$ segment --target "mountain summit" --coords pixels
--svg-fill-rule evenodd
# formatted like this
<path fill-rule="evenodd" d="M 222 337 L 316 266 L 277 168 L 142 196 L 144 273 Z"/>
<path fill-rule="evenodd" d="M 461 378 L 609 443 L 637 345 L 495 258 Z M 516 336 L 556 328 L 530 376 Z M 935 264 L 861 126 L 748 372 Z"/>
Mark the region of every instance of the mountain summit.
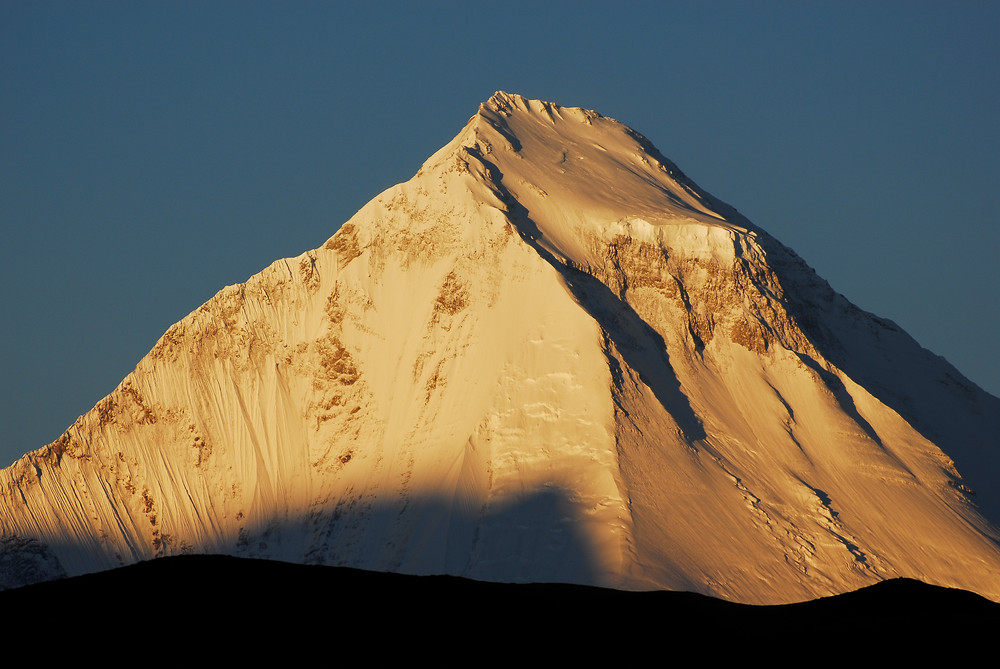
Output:
<path fill-rule="evenodd" d="M 498 92 L 412 178 L 371 200 L 319 249 L 278 261 L 244 283 L 226 288 L 171 328 L 115 390 L 53 442 L 0 471 L 0 588 L 177 553 L 217 553 L 422 574 L 443 573 L 497 581 L 567 581 L 631 589 L 686 589 L 751 604 L 806 600 L 901 576 L 974 591 L 1000 601 L 1000 403 L 890 323 L 850 305 L 787 247 L 699 188 L 637 132 L 598 113 Z"/>

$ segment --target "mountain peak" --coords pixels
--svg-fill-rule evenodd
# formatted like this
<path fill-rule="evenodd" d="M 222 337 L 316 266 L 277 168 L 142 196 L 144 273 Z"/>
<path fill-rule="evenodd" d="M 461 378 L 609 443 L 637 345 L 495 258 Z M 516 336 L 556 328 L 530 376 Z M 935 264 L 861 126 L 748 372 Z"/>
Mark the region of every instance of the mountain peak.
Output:
<path fill-rule="evenodd" d="M 518 108 L 527 109 L 529 101 L 523 96 L 498 90 L 486 101 L 479 106 L 484 107 L 495 111 L 499 111 L 503 109 L 509 109 Z"/>
<path fill-rule="evenodd" d="M 849 304 L 791 252 L 694 184 L 635 130 L 595 112 L 496 92 L 449 145 L 434 154 L 411 180 L 380 193 L 317 249 L 273 264 L 241 285 L 230 286 L 170 328 L 121 384 L 53 442 L 0 471 L 0 588 L 180 553 L 207 552 L 413 573 L 448 573 L 486 580 L 579 582 L 624 588 L 691 590 L 753 604 L 806 600 L 903 575 L 1000 598 L 1000 508 L 994 488 L 999 472 L 1000 404 L 894 326 Z"/>
<path fill-rule="evenodd" d="M 553 102 L 527 98 L 519 94 L 502 91 L 496 91 L 489 99 L 480 105 L 480 113 L 499 113 L 505 116 L 520 113 L 534 114 L 539 113 L 551 116 L 560 115 L 564 108 Z M 593 117 L 600 116 L 597 112 L 575 108 L 566 108 L 584 112 Z"/>
<path fill-rule="evenodd" d="M 584 265 L 598 260 L 589 256 L 590 238 L 617 234 L 627 228 L 651 237 L 687 235 L 694 229 L 712 228 L 693 233 L 706 239 L 703 254 L 732 257 L 732 233 L 757 230 L 737 212 L 698 188 L 642 135 L 618 121 L 581 107 L 563 107 L 553 103 L 499 91 L 481 105 L 461 134 L 425 164 L 425 168 L 444 160 L 449 164 L 455 151 L 470 155 L 483 168 L 477 171 L 490 181 L 489 187 L 518 209 L 528 211 L 540 245 L 560 258 Z"/>

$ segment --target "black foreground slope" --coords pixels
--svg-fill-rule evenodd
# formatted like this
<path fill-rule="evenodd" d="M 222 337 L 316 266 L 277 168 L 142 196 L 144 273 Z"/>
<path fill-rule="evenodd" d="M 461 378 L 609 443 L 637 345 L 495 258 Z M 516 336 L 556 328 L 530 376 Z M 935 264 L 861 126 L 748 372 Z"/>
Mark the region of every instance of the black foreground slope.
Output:
<path fill-rule="evenodd" d="M 71 642 L 101 642 L 137 648 L 166 643 L 176 651 L 219 652 L 228 647 L 246 657 L 270 656 L 292 638 L 303 642 L 287 652 L 297 653 L 331 640 L 348 646 L 376 642 L 378 657 L 416 657 L 413 643 L 432 644 L 440 653 L 473 652 L 498 659 L 523 653 L 552 653 L 562 657 L 611 656 L 643 650 L 673 653 L 666 643 L 708 643 L 707 650 L 734 650 L 730 643 L 755 641 L 743 651 L 764 655 L 790 648 L 915 655 L 929 649 L 988 647 L 1000 625 L 1000 605 L 973 594 L 903 579 L 881 583 L 856 592 L 799 604 L 763 607 L 737 604 L 684 592 L 627 592 L 576 585 L 487 583 L 447 576 L 423 577 L 218 556 L 177 556 L 150 561 L 112 571 L 33 585 L 0 593 L 3 627 L 7 640 L 54 634 L 59 644 L 45 650 L 46 655 L 75 655 L 80 649 Z"/>

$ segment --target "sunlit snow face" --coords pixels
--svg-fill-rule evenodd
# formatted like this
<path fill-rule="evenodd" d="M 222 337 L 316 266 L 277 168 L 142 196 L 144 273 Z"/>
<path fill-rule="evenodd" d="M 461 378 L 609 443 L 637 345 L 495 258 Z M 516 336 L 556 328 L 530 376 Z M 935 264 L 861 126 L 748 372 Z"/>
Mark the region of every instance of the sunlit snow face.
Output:
<path fill-rule="evenodd" d="M 1000 430 L 1000 407 L 895 327 L 850 305 L 792 253 L 684 178 L 635 132 L 590 112 L 499 94 L 409 182 L 390 188 L 363 208 L 323 247 L 274 263 L 242 284 L 228 287 L 168 330 L 124 382 L 53 444 L 1 472 L 0 511 L 5 533 L 37 539 L 69 573 L 191 550 L 502 580 L 568 580 L 632 588 L 684 588 L 748 602 L 782 602 L 849 589 L 896 574 L 921 574 L 997 596 L 994 532 L 971 504 L 959 472 Z M 997 462 L 986 460 L 978 469 L 995 473 Z"/>

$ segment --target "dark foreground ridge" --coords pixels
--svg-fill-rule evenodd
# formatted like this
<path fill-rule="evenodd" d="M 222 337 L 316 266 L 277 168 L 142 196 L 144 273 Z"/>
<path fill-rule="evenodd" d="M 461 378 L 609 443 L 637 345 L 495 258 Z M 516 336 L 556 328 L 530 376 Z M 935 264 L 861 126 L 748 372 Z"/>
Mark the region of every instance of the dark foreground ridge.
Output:
<path fill-rule="evenodd" d="M 626 592 L 578 585 L 486 583 L 448 576 L 415 576 L 217 556 L 179 556 L 160 559 L 112 570 L 0 592 L 0 609 L 7 639 L 39 640 L 38 635 L 59 639 L 57 646 L 45 649 L 45 656 L 80 653 L 79 643 L 113 643 L 116 648 L 150 649 L 164 644 L 175 652 L 228 653 L 258 659 L 365 646 L 368 660 L 425 656 L 518 661 L 526 658 L 615 657 L 624 660 L 637 651 L 656 651 L 663 660 L 693 643 L 702 644 L 699 652 L 738 652 L 731 644 L 740 643 L 740 655 L 780 656 L 789 649 L 838 652 L 861 650 L 867 655 L 915 656 L 929 649 L 963 651 L 990 643 L 1000 624 L 1000 605 L 973 594 L 899 578 L 860 591 L 804 603 L 763 607 L 737 604 L 685 592 Z"/>

